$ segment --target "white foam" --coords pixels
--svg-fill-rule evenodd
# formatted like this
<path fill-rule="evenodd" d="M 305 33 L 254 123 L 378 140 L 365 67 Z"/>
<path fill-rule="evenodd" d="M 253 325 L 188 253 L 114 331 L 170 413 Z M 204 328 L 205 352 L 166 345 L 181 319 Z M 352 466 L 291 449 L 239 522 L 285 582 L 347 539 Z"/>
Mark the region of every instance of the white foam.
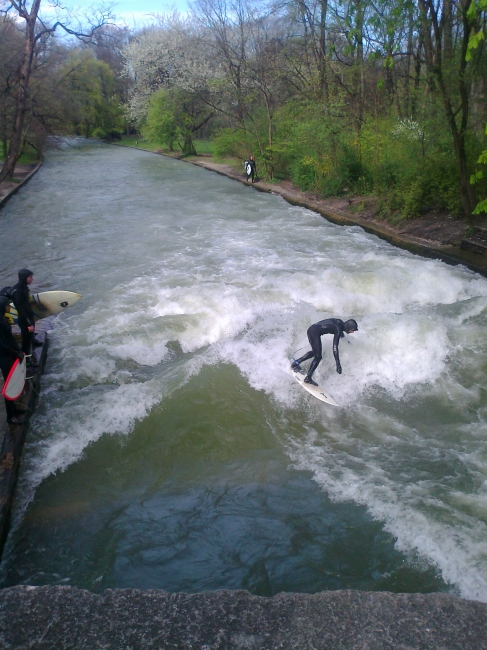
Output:
<path fill-rule="evenodd" d="M 385 523 L 385 527 L 396 539 L 396 548 L 413 558 L 418 556 L 426 558 L 440 570 L 444 580 L 456 586 L 464 597 L 487 601 L 487 567 L 483 561 L 487 551 L 487 525 L 474 517 L 463 515 L 461 525 L 455 512 L 444 502 L 437 500 L 424 507 L 433 486 L 426 484 L 409 482 L 404 484 L 390 479 L 389 474 L 382 469 L 380 456 L 385 454 L 378 449 L 365 460 L 344 451 L 340 452 L 331 445 L 316 445 L 316 439 L 321 438 L 316 431 L 312 431 L 307 442 L 300 445 L 290 441 L 289 452 L 296 468 L 312 471 L 315 479 L 333 500 L 342 502 L 351 501 L 365 506 L 374 518 Z M 441 518 L 431 516 L 432 510 L 444 511 Z"/>

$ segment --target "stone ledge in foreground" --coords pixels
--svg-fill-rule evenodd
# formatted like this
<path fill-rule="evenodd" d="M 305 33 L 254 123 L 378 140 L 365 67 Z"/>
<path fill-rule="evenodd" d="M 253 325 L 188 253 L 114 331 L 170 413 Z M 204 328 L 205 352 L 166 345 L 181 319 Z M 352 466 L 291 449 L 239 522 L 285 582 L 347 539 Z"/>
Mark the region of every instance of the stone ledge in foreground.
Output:
<path fill-rule="evenodd" d="M 114 589 L 97 594 L 69 587 L 34 587 L 20 586 L 0 590 L 0 647 L 37 650 L 69 649 L 92 650 L 99 648 L 119 650 L 167 649 L 190 650 L 349 650 L 487 650 L 487 604 L 459 599 L 445 594 L 394 594 L 386 592 L 332 591 L 312 595 L 283 593 L 271 598 L 253 596 L 245 591 L 221 591 L 191 594 L 172 594 L 159 590 Z"/>

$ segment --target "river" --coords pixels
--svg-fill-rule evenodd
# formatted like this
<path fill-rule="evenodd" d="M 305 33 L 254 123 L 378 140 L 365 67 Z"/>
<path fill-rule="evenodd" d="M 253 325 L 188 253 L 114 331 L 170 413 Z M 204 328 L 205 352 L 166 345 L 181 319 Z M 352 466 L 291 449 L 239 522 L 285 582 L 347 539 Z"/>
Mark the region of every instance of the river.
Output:
<path fill-rule="evenodd" d="M 17 269 L 26 266 L 35 272 L 33 290 L 65 289 L 82 293 L 83 299 L 53 322 L 50 349 L 37 413 L 32 417 L 22 463 L 12 525 L 1 568 L 1 586 L 20 584 L 67 584 L 95 591 L 117 587 L 152 588 L 188 592 L 243 588 L 260 595 L 348 588 L 398 591 L 444 591 L 487 602 L 487 326 L 487 280 L 463 267 L 453 267 L 400 250 L 356 227 L 337 227 L 314 213 L 192 165 L 127 148 L 91 145 L 50 153 L 41 171 L 2 209 L 2 286 L 14 283 Z M 320 403 L 296 385 L 288 367 L 294 351 L 307 347 L 306 330 L 310 324 L 329 316 L 357 319 L 360 331 L 340 342 L 343 375 L 335 373 L 330 337 L 324 337 L 324 359 L 315 376 L 341 405 L 338 409 Z"/>

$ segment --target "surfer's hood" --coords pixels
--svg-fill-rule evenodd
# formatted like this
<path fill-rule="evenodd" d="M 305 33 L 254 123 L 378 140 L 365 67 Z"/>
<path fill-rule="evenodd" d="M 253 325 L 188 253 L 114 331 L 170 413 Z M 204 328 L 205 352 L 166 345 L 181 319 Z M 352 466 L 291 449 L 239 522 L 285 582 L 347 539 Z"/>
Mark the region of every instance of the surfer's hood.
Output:
<path fill-rule="evenodd" d="M 34 275 L 33 272 L 28 269 L 21 269 L 18 273 L 19 281 L 25 283 L 29 277 Z"/>

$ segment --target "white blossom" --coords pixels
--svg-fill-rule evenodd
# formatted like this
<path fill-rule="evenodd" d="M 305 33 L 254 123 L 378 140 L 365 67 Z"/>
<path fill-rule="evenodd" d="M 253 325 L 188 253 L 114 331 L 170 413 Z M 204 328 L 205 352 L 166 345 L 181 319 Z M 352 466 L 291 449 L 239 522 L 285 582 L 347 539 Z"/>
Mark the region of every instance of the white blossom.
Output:
<path fill-rule="evenodd" d="M 396 126 L 392 131 L 393 137 L 403 137 L 406 139 L 416 141 L 420 141 L 424 139 L 424 131 L 419 124 L 419 123 L 410 118 L 399 120 Z"/>
<path fill-rule="evenodd" d="M 207 45 L 192 26 L 179 20 L 173 20 L 146 31 L 136 38 L 124 50 L 125 74 L 134 80 L 134 91 L 127 108 L 128 116 L 138 122 L 142 121 L 147 113 L 149 98 L 157 89 L 175 87 L 193 92 L 211 92 L 212 86 L 211 81 L 221 76 L 220 68 L 215 62 Z"/>

